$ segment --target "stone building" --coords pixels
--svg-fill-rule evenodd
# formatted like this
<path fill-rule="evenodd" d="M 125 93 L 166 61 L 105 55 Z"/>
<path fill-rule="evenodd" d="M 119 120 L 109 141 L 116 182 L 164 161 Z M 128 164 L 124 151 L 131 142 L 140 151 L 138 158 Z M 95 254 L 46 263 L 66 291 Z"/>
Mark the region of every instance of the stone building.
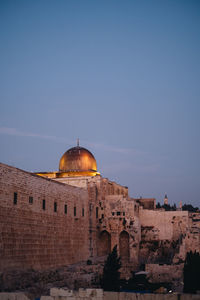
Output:
<path fill-rule="evenodd" d="M 59 171 L 55 172 L 39 172 L 35 174 L 18 169 L 4 164 L 0 164 L 0 272 L 17 269 L 24 270 L 30 269 L 43 270 L 60 267 L 89 260 L 94 261 L 99 258 L 105 258 L 116 244 L 122 261 L 124 277 L 132 270 L 139 270 L 145 267 L 153 280 L 178 280 L 171 270 L 176 266 L 180 272 L 183 267 L 183 261 L 188 250 L 200 251 L 200 213 L 192 214 L 186 211 L 166 211 L 155 209 L 155 199 L 134 199 L 129 196 L 128 188 L 102 177 L 98 171 L 96 161 L 92 153 L 77 144 L 77 146 L 66 151 L 60 160 Z"/>

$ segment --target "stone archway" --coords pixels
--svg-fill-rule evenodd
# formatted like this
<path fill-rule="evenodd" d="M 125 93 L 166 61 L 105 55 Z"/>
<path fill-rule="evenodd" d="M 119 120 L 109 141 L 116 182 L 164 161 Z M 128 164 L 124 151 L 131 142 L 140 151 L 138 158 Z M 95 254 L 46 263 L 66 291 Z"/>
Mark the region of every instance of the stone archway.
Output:
<path fill-rule="evenodd" d="M 119 249 L 120 255 L 123 261 L 124 260 L 129 260 L 129 254 L 130 256 L 129 249 L 129 235 L 126 231 L 122 231 L 120 234 L 119 239 Z"/>
<path fill-rule="evenodd" d="M 101 232 L 99 236 L 98 248 L 97 250 L 98 256 L 103 256 L 108 255 L 111 251 L 111 235 L 105 230 Z"/>

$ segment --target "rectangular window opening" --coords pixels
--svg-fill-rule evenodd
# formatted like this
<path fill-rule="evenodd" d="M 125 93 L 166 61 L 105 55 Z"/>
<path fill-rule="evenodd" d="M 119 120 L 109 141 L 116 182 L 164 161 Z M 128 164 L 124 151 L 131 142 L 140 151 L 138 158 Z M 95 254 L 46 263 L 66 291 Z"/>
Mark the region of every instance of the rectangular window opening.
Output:
<path fill-rule="evenodd" d="M 67 204 L 65 204 L 64 209 L 64 213 L 67 214 Z"/>
<path fill-rule="evenodd" d="M 98 219 L 98 207 L 96 207 L 96 219 Z"/>
<path fill-rule="evenodd" d="M 57 202 L 54 202 L 54 212 L 57 212 Z"/>
<path fill-rule="evenodd" d="M 16 206 L 17 202 L 17 194 L 18 193 L 14 192 L 13 204 L 15 204 Z"/>
<path fill-rule="evenodd" d="M 45 199 L 43 199 L 42 205 L 42 209 L 45 210 L 46 206 Z"/>
<path fill-rule="evenodd" d="M 29 204 L 33 204 L 33 197 L 31 196 L 29 196 Z"/>
<path fill-rule="evenodd" d="M 84 217 L 84 208 L 82 208 L 82 217 Z"/>
<path fill-rule="evenodd" d="M 76 216 L 76 207 L 74 207 L 74 216 Z"/>

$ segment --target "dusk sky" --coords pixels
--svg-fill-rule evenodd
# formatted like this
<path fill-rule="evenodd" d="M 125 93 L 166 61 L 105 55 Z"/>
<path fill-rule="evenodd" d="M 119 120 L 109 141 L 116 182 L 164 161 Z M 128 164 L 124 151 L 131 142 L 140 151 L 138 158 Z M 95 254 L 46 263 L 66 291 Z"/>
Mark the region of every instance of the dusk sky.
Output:
<path fill-rule="evenodd" d="M 0 161 L 7 164 L 29 171 L 57 171 L 61 156 L 68 149 L 76 145 L 76 139 L 80 138 L 80 146 L 85 147 L 93 153 L 97 161 L 98 169 L 102 176 L 129 187 L 129 194 L 133 197 L 154 197 L 162 203 L 166 192 L 170 204 L 182 202 L 200 206 L 200 50 L 200 0 L 160 0 L 156 1 L 152 0 L 89 0 L 0 0 Z"/>

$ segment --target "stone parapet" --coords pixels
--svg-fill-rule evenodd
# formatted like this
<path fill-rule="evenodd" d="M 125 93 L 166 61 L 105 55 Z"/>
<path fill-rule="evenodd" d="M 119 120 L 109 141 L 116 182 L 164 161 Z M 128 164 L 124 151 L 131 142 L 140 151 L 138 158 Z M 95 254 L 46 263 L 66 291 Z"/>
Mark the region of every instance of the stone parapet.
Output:
<path fill-rule="evenodd" d="M 75 291 L 64 289 L 53 288 L 50 292 L 51 296 L 41 296 L 39 300 L 200 300 L 200 294 L 144 294 L 140 293 L 112 292 L 106 292 L 101 289 L 79 289 L 79 291 Z M 21 293 L 0 293 L 0 300 L 31 300 L 27 296 Z"/>

